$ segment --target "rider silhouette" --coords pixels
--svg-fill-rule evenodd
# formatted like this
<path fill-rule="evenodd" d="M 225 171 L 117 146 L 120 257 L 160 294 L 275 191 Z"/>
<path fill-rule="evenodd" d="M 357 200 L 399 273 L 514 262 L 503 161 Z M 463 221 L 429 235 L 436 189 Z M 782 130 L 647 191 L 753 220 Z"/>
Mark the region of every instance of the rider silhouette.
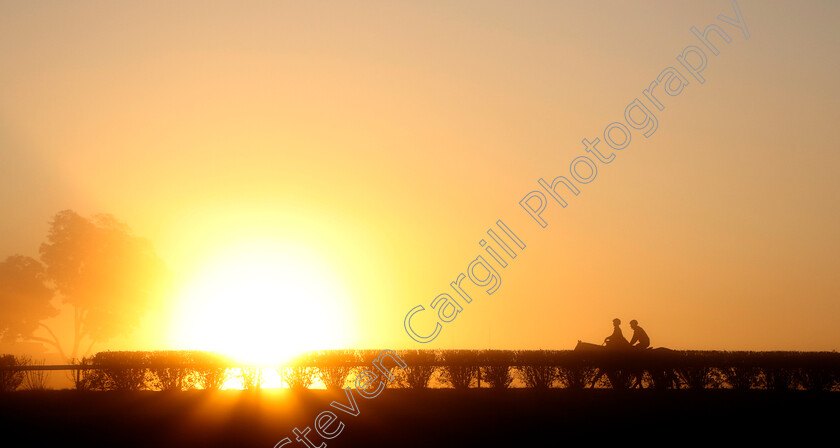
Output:
<path fill-rule="evenodd" d="M 610 336 L 606 337 L 604 341 L 608 349 L 609 348 L 627 348 L 630 344 L 624 336 L 620 328 L 621 320 L 617 318 L 613 320 L 614 331 Z"/>
<path fill-rule="evenodd" d="M 648 348 L 650 345 L 650 340 L 647 334 L 644 329 L 637 324 L 639 323 L 635 320 L 630 320 L 630 326 L 634 331 L 633 335 L 629 343 L 631 347 L 642 349 Z M 637 341 L 639 343 L 634 345 Z"/>

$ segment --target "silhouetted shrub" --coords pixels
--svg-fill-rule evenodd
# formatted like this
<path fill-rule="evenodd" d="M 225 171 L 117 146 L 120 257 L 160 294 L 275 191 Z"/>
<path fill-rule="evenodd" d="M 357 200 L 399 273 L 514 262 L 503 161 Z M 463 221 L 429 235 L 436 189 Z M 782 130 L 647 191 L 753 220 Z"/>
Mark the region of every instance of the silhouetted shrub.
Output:
<path fill-rule="evenodd" d="M 516 351 L 516 361 L 519 365 L 517 368 L 523 381 L 528 387 L 538 389 L 546 389 L 552 387 L 559 378 L 556 355 L 555 351 L 540 350 L 536 351 Z"/>
<path fill-rule="evenodd" d="M 465 389 L 471 387 L 472 383 L 478 379 L 478 357 L 475 351 L 461 350 L 450 350 L 442 352 L 442 359 L 444 363 L 440 371 L 439 376 L 442 381 L 457 389 Z"/>
<path fill-rule="evenodd" d="M 196 351 L 191 353 L 191 357 L 193 366 L 193 370 L 196 376 L 196 384 L 205 390 L 220 390 L 224 385 L 230 376 L 230 367 L 231 363 L 229 359 L 223 356 L 212 352 Z"/>
<path fill-rule="evenodd" d="M 479 355 L 480 361 L 482 365 L 481 370 L 482 377 L 493 389 L 504 389 L 509 388 L 514 378 L 512 370 L 512 366 L 515 360 L 515 355 L 513 351 L 501 350 L 484 350 Z"/>
<path fill-rule="evenodd" d="M 317 364 L 318 375 L 326 388 L 331 390 L 342 389 L 351 373 L 356 369 L 356 364 L 359 360 L 358 354 L 352 350 L 328 350 L 321 351 L 314 355 L 314 359 Z"/>
<path fill-rule="evenodd" d="M 357 353 L 361 361 L 362 365 L 356 368 L 352 376 L 352 380 L 355 381 L 359 374 L 364 371 L 374 371 L 378 374 L 380 373 L 372 367 L 372 363 L 379 357 L 383 350 L 357 350 Z M 386 388 L 389 387 L 399 386 L 399 381 L 390 381 L 384 376 L 380 375 L 379 379 L 370 383 L 368 389 L 372 391 L 379 387 L 380 383 L 385 385 Z M 387 364 L 382 366 L 383 368 L 387 368 L 391 375 L 396 379 L 400 377 L 403 373 L 403 369 L 396 365 Z"/>
<path fill-rule="evenodd" d="M 810 367 L 798 370 L 797 381 L 803 389 L 813 391 L 828 391 L 833 389 L 838 384 L 838 372 L 833 369 L 825 367 Z"/>
<path fill-rule="evenodd" d="M 262 369 L 259 367 L 240 367 L 239 371 L 240 371 L 239 375 L 242 381 L 243 389 L 249 391 L 256 391 L 261 389 L 263 380 L 262 375 Z"/>
<path fill-rule="evenodd" d="M 22 384 L 24 377 L 24 372 L 17 369 L 19 365 L 17 360 L 13 355 L 5 354 L 0 356 L 0 392 L 10 392 L 15 390 Z"/>
<path fill-rule="evenodd" d="M 437 356 L 434 351 L 426 350 L 406 350 L 399 352 L 399 356 L 408 365 L 404 370 L 400 369 L 396 376 L 397 380 L 401 387 L 409 387 L 415 389 L 423 389 L 427 388 L 432 377 L 437 368 L 434 364 L 437 362 Z"/>
<path fill-rule="evenodd" d="M 92 357 L 92 365 L 104 375 L 104 388 L 108 390 L 131 391 L 147 389 L 149 376 L 148 368 L 149 364 L 149 356 L 147 352 L 127 351 L 107 351 L 98 353 Z"/>
<path fill-rule="evenodd" d="M 314 384 L 315 380 L 319 375 L 319 369 L 312 365 L 318 363 L 318 356 L 314 353 L 305 353 L 298 356 L 290 362 L 288 366 L 278 369 L 279 373 L 290 389 L 300 390 L 309 388 Z"/>
<path fill-rule="evenodd" d="M 747 390 L 758 386 L 762 383 L 760 379 L 761 371 L 759 368 L 750 366 L 731 366 L 723 369 L 722 372 L 724 380 L 731 388 L 738 390 Z"/>
<path fill-rule="evenodd" d="M 624 390 L 631 387 L 634 376 L 626 369 L 616 368 L 602 369 L 603 375 L 601 378 L 601 387 L 609 387 L 618 390 Z"/>
<path fill-rule="evenodd" d="M 177 391 L 194 389 L 199 380 L 199 376 L 195 368 L 195 362 L 193 358 L 193 352 L 189 351 L 154 351 L 149 354 L 149 365 L 152 387 L 158 390 L 165 391 Z"/>
<path fill-rule="evenodd" d="M 671 363 L 677 376 L 680 387 L 698 390 L 708 388 L 719 388 L 722 384 L 723 380 L 723 376 L 716 367 L 722 363 L 725 358 L 725 354 L 718 352 L 680 351 L 682 352 L 674 352 L 671 356 L 673 359 Z"/>
<path fill-rule="evenodd" d="M 761 370 L 758 366 L 759 358 L 754 352 L 724 352 L 720 354 L 720 361 L 716 363 L 719 369 L 723 382 L 734 390 L 747 390 L 756 387 L 761 387 L 761 381 L 762 374 Z"/>
<path fill-rule="evenodd" d="M 593 388 L 603 373 L 594 364 L 590 359 L 575 352 L 566 352 L 557 352 L 552 356 L 558 364 L 557 371 L 558 380 L 562 386 L 569 389 L 578 390 L 585 388 Z"/>
<path fill-rule="evenodd" d="M 761 375 L 760 377 L 764 388 L 774 390 L 787 390 L 796 387 L 795 381 L 796 373 L 800 363 L 805 360 L 801 353 L 793 352 L 762 352 L 756 356 L 760 360 Z"/>
<path fill-rule="evenodd" d="M 684 367 L 675 369 L 681 384 L 690 389 L 705 389 L 712 381 L 712 369 L 708 367 L 698 366 L 691 367 Z"/>
<path fill-rule="evenodd" d="M 78 366 L 81 368 L 70 371 L 70 378 L 73 383 L 76 390 L 81 391 L 106 390 L 107 381 L 104 373 L 94 367 L 92 359 L 88 357 L 80 360 L 73 359 L 70 361 L 71 365 Z"/>
<path fill-rule="evenodd" d="M 360 368 L 365 369 L 378 357 L 382 350 L 360 349 L 362 350 L 355 350 L 356 355 L 358 360 L 363 364 Z"/>
<path fill-rule="evenodd" d="M 678 375 L 671 369 L 663 369 L 662 368 L 649 370 L 647 371 L 652 387 L 659 390 L 665 389 L 678 388 L 680 383 Z"/>
<path fill-rule="evenodd" d="M 761 383 L 765 389 L 776 390 L 787 390 L 794 387 L 794 371 L 782 367 L 766 366 L 761 368 Z"/>
<path fill-rule="evenodd" d="M 796 363 L 801 367 L 798 378 L 798 382 L 804 389 L 814 391 L 827 391 L 836 389 L 840 384 L 840 354 L 833 352 L 818 352 L 816 353 L 810 353 L 804 356 L 802 362 Z"/>
<path fill-rule="evenodd" d="M 594 387 L 599 375 L 599 371 L 596 367 L 590 366 L 569 366 L 567 367 L 558 367 L 558 377 L 563 387 L 570 389 L 577 390 Z"/>
<path fill-rule="evenodd" d="M 46 390 L 47 388 L 46 383 L 49 376 L 49 371 L 43 370 L 25 370 L 22 383 L 21 385 L 23 390 Z M 45 364 L 44 360 L 37 362 L 28 356 L 22 356 L 18 358 L 18 364 L 21 366 L 36 366 Z"/>

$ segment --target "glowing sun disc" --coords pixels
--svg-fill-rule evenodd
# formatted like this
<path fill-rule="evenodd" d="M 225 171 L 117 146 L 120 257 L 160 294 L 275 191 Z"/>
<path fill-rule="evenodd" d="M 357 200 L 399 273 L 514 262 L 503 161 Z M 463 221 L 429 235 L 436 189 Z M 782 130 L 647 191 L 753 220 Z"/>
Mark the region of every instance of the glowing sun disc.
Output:
<path fill-rule="evenodd" d="M 224 251 L 205 265 L 187 284 L 180 295 L 180 306 L 173 324 L 176 344 L 185 348 L 216 351 L 227 355 L 240 362 L 254 364 L 273 364 L 285 362 L 301 352 L 346 346 L 347 334 L 347 299 L 330 267 L 304 249 L 286 244 L 270 244 L 260 242 L 240 245 Z"/>

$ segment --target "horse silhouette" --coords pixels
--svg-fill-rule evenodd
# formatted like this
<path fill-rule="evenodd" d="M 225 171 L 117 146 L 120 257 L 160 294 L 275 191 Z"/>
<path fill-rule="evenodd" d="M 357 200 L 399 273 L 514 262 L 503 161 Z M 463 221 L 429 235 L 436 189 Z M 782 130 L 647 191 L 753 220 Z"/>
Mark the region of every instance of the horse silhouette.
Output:
<path fill-rule="evenodd" d="M 597 367 L 596 382 L 605 375 L 614 389 L 639 388 L 643 387 L 643 382 L 645 371 L 649 371 L 650 377 L 648 383 L 660 384 L 671 380 L 668 378 L 661 378 L 661 373 L 656 370 L 652 370 L 645 367 L 650 359 L 667 352 L 672 352 L 672 350 L 664 347 L 640 349 L 636 349 L 628 346 L 623 348 L 609 347 L 604 344 L 596 344 L 585 342 L 579 340 L 574 350 L 576 353 L 597 355 L 593 360 Z"/>

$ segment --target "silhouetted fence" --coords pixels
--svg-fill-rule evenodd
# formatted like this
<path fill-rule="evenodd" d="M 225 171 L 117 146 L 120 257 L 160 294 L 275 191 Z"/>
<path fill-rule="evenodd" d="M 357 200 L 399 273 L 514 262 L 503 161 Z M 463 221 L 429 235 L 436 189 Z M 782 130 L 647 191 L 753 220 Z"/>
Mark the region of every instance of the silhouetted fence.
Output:
<path fill-rule="evenodd" d="M 396 351 L 408 366 L 404 370 L 394 366 L 391 371 L 398 379 L 388 387 L 423 389 L 432 387 L 505 389 L 510 387 L 584 389 L 588 388 L 723 389 L 745 390 L 750 389 L 840 391 L 840 352 L 755 352 L 675 351 L 661 350 L 594 351 L 414 350 Z M 220 355 L 198 351 L 102 352 L 70 365 L 35 365 L 20 362 L 10 355 L 0 356 L 0 391 L 16 390 L 30 371 L 67 370 L 77 390 L 160 390 L 221 389 L 230 378 L 239 377 L 245 389 L 258 389 L 262 381 L 262 368 L 237 364 Z M 318 383 L 335 390 L 350 385 L 356 374 L 368 369 L 380 350 L 331 350 L 304 354 L 287 365 L 275 367 L 287 388 L 306 389 Z"/>

